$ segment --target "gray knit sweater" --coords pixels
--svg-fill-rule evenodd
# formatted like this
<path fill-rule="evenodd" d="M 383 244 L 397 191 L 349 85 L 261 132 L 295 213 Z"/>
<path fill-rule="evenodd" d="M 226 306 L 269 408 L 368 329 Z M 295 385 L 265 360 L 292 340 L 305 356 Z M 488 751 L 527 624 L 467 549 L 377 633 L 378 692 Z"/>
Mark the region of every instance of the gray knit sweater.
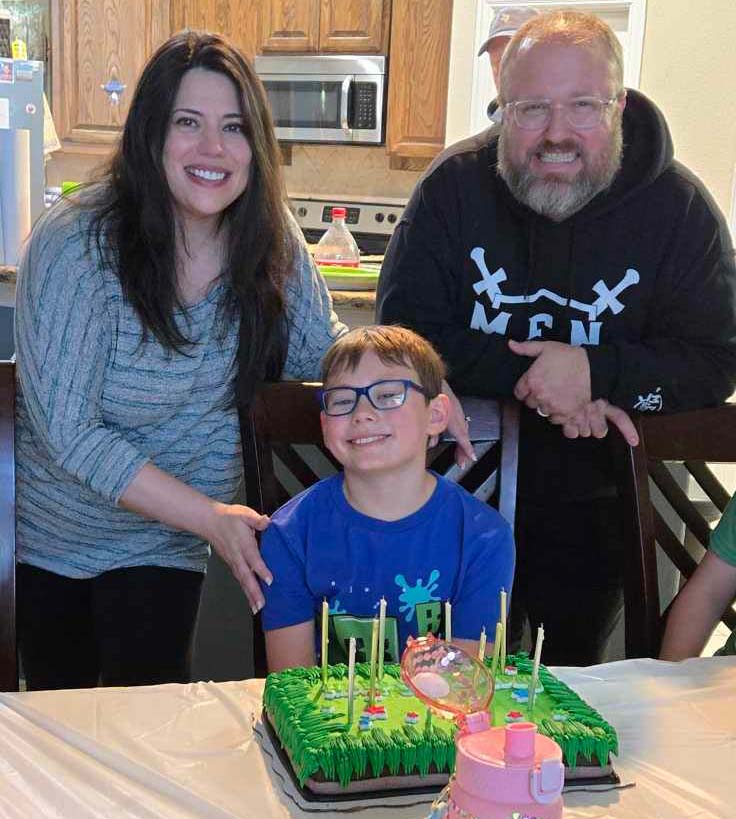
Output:
<path fill-rule="evenodd" d="M 141 322 L 124 297 L 117 277 L 86 244 L 89 215 L 63 204 L 52 209 L 35 228 L 19 270 L 15 326 L 18 382 L 16 449 L 17 471 L 17 552 L 19 561 L 74 578 L 90 577 L 117 567 L 152 565 L 204 571 L 209 547 L 196 536 L 147 520 L 116 505 L 142 466 L 149 461 L 212 498 L 226 502 L 232 501 L 242 476 L 239 427 L 232 399 L 238 341 L 237 321 L 223 327 L 221 306 L 228 293 L 226 283 L 216 284 L 204 299 L 175 317 L 185 336 L 196 342 L 188 355 L 170 353 L 149 334 L 143 341 Z M 343 329 L 335 317 L 326 287 L 301 242 L 297 273 L 287 290 L 290 341 L 284 378 L 317 378 L 322 354 Z"/>

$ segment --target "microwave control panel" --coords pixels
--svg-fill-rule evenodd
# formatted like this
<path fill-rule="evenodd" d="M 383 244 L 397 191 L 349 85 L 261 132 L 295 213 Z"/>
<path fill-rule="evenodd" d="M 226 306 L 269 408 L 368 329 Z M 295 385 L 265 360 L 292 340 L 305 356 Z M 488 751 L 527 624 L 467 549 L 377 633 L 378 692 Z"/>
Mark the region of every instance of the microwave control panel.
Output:
<path fill-rule="evenodd" d="M 353 85 L 353 114 L 351 118 L 351 124 L 354 129 L 366 129 L 371 130 L 377 128 L 377 88 L 375 83 L 355 81 Z"/>

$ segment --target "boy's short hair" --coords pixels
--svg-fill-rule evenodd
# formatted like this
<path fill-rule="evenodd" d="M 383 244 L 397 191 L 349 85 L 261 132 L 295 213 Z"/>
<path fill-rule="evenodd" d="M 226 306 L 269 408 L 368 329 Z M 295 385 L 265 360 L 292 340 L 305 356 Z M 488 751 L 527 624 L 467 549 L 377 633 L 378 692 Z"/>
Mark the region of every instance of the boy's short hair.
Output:
<path fill-rule="evenodd" d="M 406 328 L 398 326 L 376 325 L 356 328 L 339 338 L 328 351 L 323 359 L 321 372 L 322 382 L 326 383 L 332 374 L 345 369 L 354 370 L 359 364 L 364 354 L 369 351 L 374 353 L 382 363 L 411 367 L 417 374 L 420 385 L 426 390 L 429 399 L 436 397 L 442 390 L 442 382 L 446 374 L 446 368 L 441 358 L 429 342 L 416 333 Z"/>

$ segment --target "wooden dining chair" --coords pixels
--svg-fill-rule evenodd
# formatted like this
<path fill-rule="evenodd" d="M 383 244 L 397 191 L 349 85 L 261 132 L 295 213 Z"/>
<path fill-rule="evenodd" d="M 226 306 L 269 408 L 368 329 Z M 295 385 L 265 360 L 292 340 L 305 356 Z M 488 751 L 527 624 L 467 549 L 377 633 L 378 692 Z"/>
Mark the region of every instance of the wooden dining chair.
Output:
<path fill-rule="evenodd" d="M 258 393 L 250 414 L 241 418 L 247 504 L 259 512 L 270 514 L 291 497 L 322 478 L 339 470 L 340 465 L 323 445 L 319 417 L 319 383 L 281 382 L 266 387 Z M 485 419 L 482 441 L 474 445 L 479 460 L 463 470 L 454 464 L 454 443 L 444 442 L 428 452 L 428 464 L 436 471 L 455 481 L 484 501 L 492 503 L 513 527 L 515 515 L 518 453 L 519 406 L 515 401 L 500 403 L 491 400 L 482 402 Z M 259 616 L 254 621 L 254 666 L 256 676 L 266 676 L 265 642 Z M 476 408 L 480 399 L 471 399 Z"/>
<path fill-rule="evenodd" d="M 731 496 L 710 468 L 708 463 L 736 463 L 736 404 L 715 408 L 670 415 L 643 415 L 635 419 L 640 438 L 639 447 L 629 448 L 618 435 L 614 437 L 614 445 L 619 473 L 619 491 L 622 498 L 625 530 L 624 583 L 625 609 L 625 657 L 658 657 L 666 615 L 660 600 L 658 577 L 658 560 L 671 560 L 684 582 L 693 574 L 709 541 L 712 523 L 717 522 Z M 694 500 L 685 488 L 692 477 L 708 500 Z M 736 627 L 736 615 L 730 605 L 722 615 L 722 621 L 730 628 Z M 667 504 L 652 504 L 651 485 L 656 486 Z"/>
<path fill-rule="evenodd" d="M 13 362 L 0 361 L 0 691 L 18 691 L 18 672 L 16 642 L 15 603 L 15 477 L 14 444 L 15 374 L 15 366 Z"/>

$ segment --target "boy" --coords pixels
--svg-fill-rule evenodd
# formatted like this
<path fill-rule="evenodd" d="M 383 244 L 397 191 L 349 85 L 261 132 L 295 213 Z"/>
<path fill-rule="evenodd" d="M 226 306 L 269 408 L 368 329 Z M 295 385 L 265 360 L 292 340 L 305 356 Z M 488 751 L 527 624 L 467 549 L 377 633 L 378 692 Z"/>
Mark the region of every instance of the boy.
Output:
<path fill-rule="evenodd" d="M 736 594 L 736 495 L 729 502 L 720 521 L 711 536 L 707 552 L 695 572 L 677 596 L 668 615 L 660 656 L 664 660 L 677 660 L 699 656 L 719 619 Z M 716 654 L 736 654 L 736 633 L 732 633 L 724 646 Z"/>
<path fill-rule="evenodd" d="M 511 589 L 515 553 L 510 527 L 497 512 L 456 485 L 426 469 L 427 442 L 446 428 L 449 398 L 440 391 L 445 368 L 430 343 L 403 327 L 361 327 L 340 338 L 326 354 L 322 368 L 323 384 L 321 422 L 324 442 L 345 471 L 322 481 L 292 499 L 274 514 L 262 541 L 262 554 L 274 577 L 272 585 L 262 587 L 266 600 L 263 614 L 269 670 L 315 663 L 315 621 L 326 598 L 330 609 L 329 662 L 345 661 L 350 636 L 356 637 L 357 661 L 369 660 L 372 619 L 378 615 L 382 596 L 387 604 L 384 650 L 386 662 L 398 662 L 409 635 L 444 632 L 445 601 L 451 601 L 452 641 L 476 653 L 481 627 L 486 626 L 491 650 L 501 588 Z"/>

